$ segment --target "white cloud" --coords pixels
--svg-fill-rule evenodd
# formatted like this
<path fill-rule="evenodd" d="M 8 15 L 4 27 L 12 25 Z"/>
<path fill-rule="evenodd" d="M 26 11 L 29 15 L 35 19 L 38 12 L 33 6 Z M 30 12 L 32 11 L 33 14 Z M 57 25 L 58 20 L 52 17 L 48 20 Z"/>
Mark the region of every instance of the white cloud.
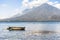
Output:
<path fill-rule="evenodd" d="M 60 4 L 58 3 L 59 4 L 55 4 L 54 6 L 60 9 Z"/>
<path fill-rule="evenodd" d="M 7 7 L 9 5 L 5 4 L 1 4 L 1 7 Z"/>
<path fill-rule="evenodd" d="M 46 2 L 49 4 L 55 7 L 60 9 L 60 3 L 57 2 L 59 1 L 54 1 L 56 2 Z"/>
<path fill-rule="evenodd" d="M 29 0 L 23 0 L 22 4 L 22 8 L 23 10 L 27 8 L 29 8 L 29 9 L 34 7 L 39 6 L 44 3 L 47 2 L 47 3 L 60 9 L 60 3 L 57 2 L 59 1 L 51 2 L 48 0 L 32 0 L 30 3 Z"/>
<path fill-rule="evenodd" d="M 48 1 L 49 0 L 32 0 L 30 3 L 29 0 L 23 0 L 22 2 L 22 6 L 19 8 L 21 9 L 17 9 L 16 8 L 15 13 L 19 13 L 22 14 L 22 12 L 26 9 L 30 9 L 34 7 L 36 7 Z"/>
<path fill-rule="evenodd" d="M 48 1 L 49 0 L 32 0 L 30 3 L 29 0 L 23 0 L 22 5 L 23 7 L 28 8 L 32 8 L 40 5 Z"/>
<path fill-rule="evenodd" d="M 53 5 L 55 4 L 52 2 L 47 2 L 48 4 Z"/>

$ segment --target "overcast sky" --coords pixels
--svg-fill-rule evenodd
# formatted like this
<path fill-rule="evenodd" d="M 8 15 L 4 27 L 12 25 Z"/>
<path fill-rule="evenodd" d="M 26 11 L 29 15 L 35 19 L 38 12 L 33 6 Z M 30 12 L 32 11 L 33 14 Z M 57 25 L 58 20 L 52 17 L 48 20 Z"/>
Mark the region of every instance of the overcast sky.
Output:
<path fill-rule="evenodd" d="M 34 7 L 37 7 L 43 4 L 43 3 L 47 3 L 60 9 L 60 0 L 0 0 L 0 19 L 12 17 L 14 15 L 18 14 L 18 13 L 22 14 L 22 11 L 26 9 L 30 9 Z"/>

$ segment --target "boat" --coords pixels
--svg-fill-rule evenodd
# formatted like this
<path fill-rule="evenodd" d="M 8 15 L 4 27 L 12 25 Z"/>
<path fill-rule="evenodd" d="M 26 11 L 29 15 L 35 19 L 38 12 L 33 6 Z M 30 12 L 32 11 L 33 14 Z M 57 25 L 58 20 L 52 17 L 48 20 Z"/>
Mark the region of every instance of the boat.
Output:
<path fill-rule="evenodd" d="M 24 28 L 26 27 L 9 27 L 6 29 L 10 31 L 17 30 L 21 30 L 21 31 L 26 29 Z"/>

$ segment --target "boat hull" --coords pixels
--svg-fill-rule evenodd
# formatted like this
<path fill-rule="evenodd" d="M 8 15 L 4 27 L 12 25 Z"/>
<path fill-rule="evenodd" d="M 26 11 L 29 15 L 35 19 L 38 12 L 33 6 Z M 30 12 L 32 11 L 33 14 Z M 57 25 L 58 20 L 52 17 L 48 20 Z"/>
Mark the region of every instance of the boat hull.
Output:
<path fill-rule="evenodd" d="M 10 31 L 17 30 L 21 30 L 21 31 L 25 30 L 25 27 L 10 27 L 6 29 Z"/>

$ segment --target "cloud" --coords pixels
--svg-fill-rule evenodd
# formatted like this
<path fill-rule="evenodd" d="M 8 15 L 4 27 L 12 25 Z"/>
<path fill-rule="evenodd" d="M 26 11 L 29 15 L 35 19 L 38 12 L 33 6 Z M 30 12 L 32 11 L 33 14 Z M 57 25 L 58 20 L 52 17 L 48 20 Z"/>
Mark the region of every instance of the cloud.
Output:
<path fill-rule="evenodd" d="M 31 0 L 31 2 L 28 0 L 23 0 L 22 3 L 22 8 L 23 10 L 27 8 L 30 9 L 34 7 L 40 6 L 41 4 L 46 3 L 47 3 L 55 7 L 60 9 L 60 3 L 58 1 L 52 2 L 51 2 L 48 0 Z"/>
<path fill-rule="evenodd" d="M 1 4 L 1 7 L 7 7 L 9 5 L 5 4 Z"/>
<path fill-rule="evenodd" d="M 53 2 L 46 2 L 49 4 L 55 7 L 60 9 L 60 3 L 57 1 Z"/>
<path fill-rule="evenodd" d="M 54 6 L 60 9 L 60 4 L 55 4 Z"/>
<path fill-rule="evenodd" d="M 23 0 L 22 5 L 22 7 L 28 8 L 32 8 L 40 5 L 48 1 L 49 0 L 32 0 L 30 3 L 29 0 Z"/>
<path fill-rule="evenodd" d="M 48 4 L 53 5 L 55 3 L 51 2 L 47 2 Z"/>

